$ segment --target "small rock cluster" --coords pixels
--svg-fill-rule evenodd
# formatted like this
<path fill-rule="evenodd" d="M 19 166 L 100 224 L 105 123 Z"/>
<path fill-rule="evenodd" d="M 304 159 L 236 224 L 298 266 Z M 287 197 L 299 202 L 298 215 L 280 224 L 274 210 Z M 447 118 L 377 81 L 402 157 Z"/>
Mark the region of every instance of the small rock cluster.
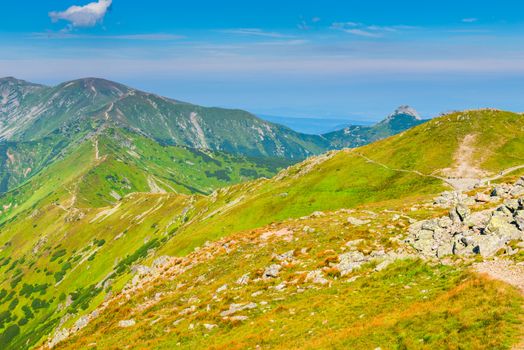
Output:
<path fill-rule="evenodd" d="M 333 266 L 340 271 L 340 276 L 345 276 L 358 269 L 366 263 L 373 262 L 378 263 L 374 271 L 380 271 L 384 269 L 392 263 L 398 260 L 403 260 L 412 257 L 401 249 L 395 251 L 389 251 L 379 250 L 373 251 L 368 255 L 364 255 L 361 251 L 355 250 L 338 255 L 339 262 Z"/>

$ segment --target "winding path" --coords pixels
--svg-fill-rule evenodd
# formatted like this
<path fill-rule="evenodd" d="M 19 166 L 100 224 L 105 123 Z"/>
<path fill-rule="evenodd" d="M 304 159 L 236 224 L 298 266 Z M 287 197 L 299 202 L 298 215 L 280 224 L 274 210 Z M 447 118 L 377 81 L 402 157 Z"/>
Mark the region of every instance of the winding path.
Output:
<path fill-rule="evenodd" d="M 504 170 L 500 172 L 496 175 L 490 177 L 480 178 L 460 178 L 462 177 L 452 178 L 445 177 L 429 174 L 425 174 L 419 171 L 415 170 L 410 170 L 393 168 L 383 163 L 374 160 L 358 152 L 353 152 L 358 156 L 364 159 L 368 162 L 382 167 L 389 170 L 398 172 L 411 173 L 424 177 L 428 177 L 438 179 L 444 182 L 450 186 L 456 191 L 463 192 L 472 189 L 475 185 L 480 184 L 485 184 L 489 182 L 498 180 L 511 173 L 520 169 L 524 169 L 524 165 L 520 165 L 511 167 Z"/>

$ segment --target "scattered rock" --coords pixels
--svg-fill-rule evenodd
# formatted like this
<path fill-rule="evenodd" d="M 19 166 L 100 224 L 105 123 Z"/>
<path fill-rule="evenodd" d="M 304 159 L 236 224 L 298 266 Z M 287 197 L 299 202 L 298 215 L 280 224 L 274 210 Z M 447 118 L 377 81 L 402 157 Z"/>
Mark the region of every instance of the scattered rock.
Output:
<path fill-rule="evenodd" d="M 280 291 L 284 290 L 286 288 L 286 284 L 287 283 L 283 282 L 273 288 L 276 289 L 274 290 Z"/>
<path fill-rule="evenodd" d="M 177 319 L 177 320 L 173 322 L 173 326 L 177 326 L 186 319 L 184 318 L 180 318 L 182 319 Z"/>
<path fill-rule="evenodd" d="M 240 315 L 236 316 L 233 316 L 229 317 L 230 320 L 236 322 L 240 322 L 245 321 L 249 319 L 249 317 Z"/>
<path fill-rule="evenodd" d="M 219 287 L 216 291 L 217 294 L 222 292 L 228 289 L 228 285 L 226 284 L 222 285 L 224 286 Z"/>
<path fill-rule="evenodd" d="M 307 282 L 324 285 L 328 283 L 328 280 L 324 278 L 324 276 L 321 270 L 316 270 L 308 272 L 308 273 L 305 280 Z"/>
<path fill-rule="evenodd" d="M 303 232 L 308 233 L 310 234 L 315 232 L 315 229 L 310 227 L 311 226 L 304 226 L 303 228 Z"/>
<path fill-rule="evenodd" d="M 364 255 L 364 254 L 358 251 L 352 251 L 347 253 L 341 254 L 339 256 L 339 263 L 334 265 L 340 272 L 341 276 L 344 276 L 350 273 L 354 270 L 361 267 L 368 259 Z"/>
<path fill-rule="evenodd" d="M 362 239 L 357 239 L 355 240 L 349 241 L 345 243 L 345 246 L 351 248 L 355 248 L 361 243 L 365 241 Z"/>
<path fill-rule="evenodd" d="M 361 226 L 369 223 L 371 221 L 367 220 L 363 220 L 356 218 L 352 217 L 348 217 L 347 220 L 348 223 L 354 226 Z"/>
<path fill-rule="evenodd" d="M 236 284 L 241 285 L 247 285 L 249 283 L 250 279 L 250 273 L 247 273 L 242 276 L 236 281 Z"/>
<path fill-rule="evenodd" d="M 262 277 L 265 279 L 274 278 L 278 277 L 279 274 L 282 267 L 281 265 L 277 264 L 273 264 L 266 268 L 264 272 Z"/>
<path fill-rule="evenodd" d="M 208 330 L 211 330 L 218 327 L 216 324 L 203 324 L 203 327 Z"/>
<path fill-rule="evenodd" d="M 230 304 L 229 309 L 224 311 L 220 313 L 220 316 L 225 317 L 232 315 L 240 311 L 246 310 L 253 309 L 257 307 L 257 304 L 253 302 L 249 302 L 251 303 L 241 304 Z"/>
<path fill-rule="evenodd" d="M 134 319 L 129 319 L 131 320 L 122 320 L 118 322 L 119 327 L 124 328 L 131 327 L 135 325 L 136 323 Z"/>
<path fill-rule="evenodd" d="M 482 203 L 486 203 L 491 202 L 491 197 L 484 193 L 480 192 L 478 193 L 477 193 L 475 197 L 475 201 Z"/>
<path fill-rule="evenodd" d="M 281 262 L 285 261 L 289 261 L 293 260 L 294 254 L 294 250 L 290 250 L 282 254 L 275 254 L 274 253 L 273 258 Z"/>

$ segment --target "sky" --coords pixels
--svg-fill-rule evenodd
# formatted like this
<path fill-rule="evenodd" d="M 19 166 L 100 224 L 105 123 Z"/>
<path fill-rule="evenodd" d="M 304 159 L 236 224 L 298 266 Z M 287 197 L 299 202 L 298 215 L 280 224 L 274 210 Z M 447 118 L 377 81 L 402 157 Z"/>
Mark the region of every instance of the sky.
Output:
<path fill-rule="evenodd" d="M 58 0 L 20 1 L 0 0 L 0 76 L 9 76 L 49 85 L 84 77 L 99 77 L 117 81 L 144 90 L 202 105 L 240 108 L 266 115 L 367 120 L 379 120 L 400 105 L 409 104 L 427 117 L 454 110 L 490 107 L 524 112 L 524 1 L 520 0 L 417 0 L 305 0 L 223 1 L 135 0 Z"/>

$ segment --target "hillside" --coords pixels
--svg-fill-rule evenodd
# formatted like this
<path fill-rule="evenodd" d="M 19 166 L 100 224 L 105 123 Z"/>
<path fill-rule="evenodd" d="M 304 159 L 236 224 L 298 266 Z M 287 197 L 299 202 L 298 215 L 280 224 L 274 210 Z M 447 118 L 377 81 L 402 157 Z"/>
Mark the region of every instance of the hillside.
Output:
<path fill-rule="evenodd" d="M 287 164 L 284 160 L 249 158 L 220 152 L 204 151 L 174 146 L 161 145 L 146 137 L 120 129 L 107 129 L 68 147 L 49 161 L 42 157 L 40 162 L 46 164 L 31 177 L 26 176 L 33 169 L 21 169 L 20 164 L 26 164 L 24 157 L 28 156 L 27 149 L 37 155 L 41 154 L 38 147 L 42 142 L 15 143 L 13 147 L 7 142 L 5 165 L 10 172 L 3 177 L 6 182 L 12 179 L 15 173 L 22 172 L 21 184 L 0 196 L 0 203 L 3 207 L 0 218 L 11 217 L 25 208 L 41 205 L 40 201 L 45 201 L 47 197 L 65 190 L 75 194 L 75 205 L 86 207 L 101 207 L 114 204 L 127 195 L 135 192 L 197 194 L 210 194 L 213 190 L 227 185 L 264 177 L 270 177 Z"/>
<path fill-rule="evenodd" d="M 63 83 L 51 88 L 12 78 L 2 78 L 0 82 L 0 180 L 0 194 L 16 189 L 84 143 L 93 143 L 98 134 L 110 129 L 125 134 L 133 134 L 143 139 L 142 145 L 164 152 L 166 145 L 198 150 L 197 152 L 218 152 L 227 158 L 227 153 L 234 156 L 227 159 L 248 157 L 251 162 L 262 164 L 269 171 L 253 172 L 246 168 L 242 171 L 250 176 L 220 176 L 224 169 L 215 169 L 216 173 L 207 177 L 220 179 L 205 188 L 199 188 L 203 182 L 192 184 L 185 179 L 182 184 L 164 186 L 170 191 L 184 186 L 192 192 L 208 193 L 218 186 L 264 176 L 273 176 L 277 169 L 330 149 L 351 146 L 386 137 L 404 130 L 413 124 L 407 123 L 391 127 L 398 118 L 389 118 L 375 127 L 382 131 L 363 142 L 359 133 L 332 136 L 330 141 L 324 136 L 300 134 L 282 126 L 264 121 L 244 111 L 202 107 L 139 91 L 124 85 L 101 79 L 89 78 Z M 117 195 L 147 188 L 142 180 L 142 185 L 129 187 L 126 191 L 116 191 Z M 136 171 L 145 171 L 141 166 L 135 160 L 131 160 Z M 115 154 L 124 154 L 129 159 L 129 152 L 113 150 Z M 110 201 L 106 192 L 99 201 Z M 170 172 L 178 172 L 171 166 Z M 113 168 L 119 168 L 113 161 Z M 110 159 L 104 166 L 112 163 Z M 172 179 L 177 183 L 181 179 Z M 184 167 L 183 162 L 177 165 Z"/>
<path fill-rule="evenodd" d="M 111 348 L 125 343 L 131 348 L 216 348 L 283 347 L 302 348 L 328 348 L 333 347 L 368 348 L 417 347 L 421 342 L 430 348 L 459 347 L 469 349 L 508 348 L 516 342 L 520 324 L 522 296 L 508 285 L 475 274 L 469 267 L 485 252 L 471 245 L 456 257 L 434 255 L 424 247 L 435 246 L 436 233 L 423 239 L 417 227 L 427 220 L 447 217 L 460 200 L 473 213 L 485 210 L 496 212 L 507 196 L 518 199 L 523 194 L 515 184 L 524 159 L 522 114 L 484 110 L 455 113 L 425 123 L 401 134 L 360 148 L 333 152 L 298 163 L 270 179 L 261 179 L 216 190 L 211 195 L 193 194 L 179 186 L 176 193 L 134 193 L 149 185 L 143 175 L 152 174 L 157 185 L 198 184 L 199 167 L 214 166 L 202 155 L 193 156 L 195 174 L 186 181 L 169 179 L 161 153 L 177 152 L 179 158 L 184 150 L 149 149 L 150 138 L 118 132 L 120 136 L 98 135 L 96 143 L 81 143 L 79 148 L 29 180 L 26 185 L 4 197 L 6 211 L 0 231 L 0 274 L 1 345 L 7 349 L 49 344 L 62 348 Z M 491 232 L 478 246 L 502 248 L 501 259 L 522 259 L 514 229 L 504 228 L 515 234 L 511 240 L 501 233 L 501 241 L 495 241 Z M 125 173 L 132 186 L 126 189 L 119 177 L 110 186 L 97 184 L 95 180 Z M 102 165 L 113 161 L 125 167 L 108 174 Z M 472 231 L 462 233 L 475 242 L 475 226 L 487 227 L 485 223 L 471 223 Z M 116 141 L 131 137 L 134 148 Z M 112 191 L 119 191 L 120 199 L 106 197 Z M 504 183 L 492 197 L 494 183 Z M 102 197 L 93 196 L 95 189 L 101 189 Z M 519 202 L 510 206 L 520 211 Z M 140 154 L 140 165 L 133 152 Z M 441 239 L 437 245 L 450 244 Z M 132 174 L 143 176 L 135 181 Z"/>
<path fill-rule="evenodd" d="M 142 134 L 160 143 L 194 148 L 214 150 L 255 157 L 276 157 L 288 159 L 303 159 L 310 155 L 319 153 L 328 148 L 328 143 L 318 137 L 297 133 L 284 127 L 264 121 L 244 111 L 202 107 L 139 91 L 120 84 L 101 79 L 89 78 L 63 83 L 55 87 L 37 86 L 11 78 L 0 79 L 0 89 L 2 93 L 0 121 L 0 138 L 11 141 L 33 141 L 48 137 L 58 132 L 65 136 L 95 130 L 101 126 L 122 127 Z"/>

